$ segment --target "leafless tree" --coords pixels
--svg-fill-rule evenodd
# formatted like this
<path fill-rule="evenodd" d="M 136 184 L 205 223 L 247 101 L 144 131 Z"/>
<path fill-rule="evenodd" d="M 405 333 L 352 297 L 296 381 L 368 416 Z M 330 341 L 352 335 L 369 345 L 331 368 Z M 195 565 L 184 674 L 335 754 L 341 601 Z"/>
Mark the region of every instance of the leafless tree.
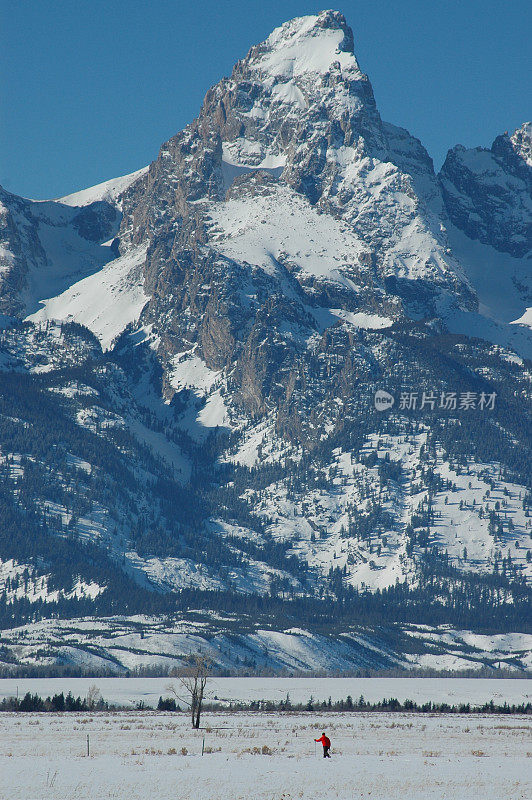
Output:
<path fill-rule="evenodd" d="M 96 685 L 91 685 L 88 690 L 86 698 L 87 708 L 90 710 L 95 710 L 102 707 L 103 703 L 102 695 L 99 689 Z"/>
<path fill-rule="evenodd" d="M 168 689 L 179 701 L 184 702 L 189 706 L 191 714 L 192 727 L 198 729 L 200 725 L 200 721 L 206 686 L 210 673 L 211 662 L 204 654 L 198 653 L 193 655 L 189 659 L 189 664 L 177 678 L 180 684 L 179 690 L 172 685 L 168 686 Z"/>

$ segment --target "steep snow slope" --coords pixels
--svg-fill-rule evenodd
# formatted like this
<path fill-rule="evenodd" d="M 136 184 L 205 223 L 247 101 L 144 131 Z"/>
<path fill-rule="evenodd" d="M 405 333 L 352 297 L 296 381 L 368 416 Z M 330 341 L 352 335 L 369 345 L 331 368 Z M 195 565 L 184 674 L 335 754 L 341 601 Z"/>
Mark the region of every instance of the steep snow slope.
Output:
<path fill-rule="evenodd" d="M 81 209 L 59 204 L 52 201 L 36 202 L 26 200 L 0 191 L 0 214 L 2 221 L 0 232 L 2 243 L 0 249 L 0 301 L 5 311 L 23 316 L 35 310 L 42 299 L 62 291 L 76 281 L 94 272 L 114 257 L 111 242 L 118 229 L 119 218 L 115 208 L 106 203 L 99 203 Z"/>
<path fill-rule="evenodd" d="M 3 308 L 22 316 L 35 313 L 41 304 L 65 292 L 68 309 L 63 314 L 61 301 L 55 304 L 54 311 L 56 318 L 83 322 L 85 306 L 91 304 L 91 296 L 98 281 L 97 275 L 104 266 L 118 256 L 118 242 L 114 240 L 119 229 L 121 200 L 123 193 L 141 179 L 148 168 L 54 201 L 34 201 L 16 197 L 0 190 L 0 302 Z M 124 279 L 124 262 L 104 274 L 100 295 L 111 289 L 115 295 L 122 292 L 126 286 Z M 135 277 L 131 277 L 132 307 L 125 324 L 135 318 L 139 311 L 135 293 Z M 119 326 L 120 311 L 113 323 L 113 313 L 108 311 L 107 320 L 111 326 Z M 91 316 L 89 311 L 89 321 L 103 317 L 103 313 Z M 77 306 L 70 302 L 74 294 L 79 298 Z M 129 302 L 124 303 L 122 297 L 121 310 L 122 316 Z M 118 285 L 113 283 L 114 275 Z"/>
<path fill-rule="evenodd" d="M 449 225 L 448 233 L 452 248 L 463 267 L 479 299 L 479 312 L 489 319 L 504 323 L 518 323 L 527 307 L 532 301 L 532 260 L 527 258 L 516 258 L 468 236 L 453 225 Z"/>
<path fill-rule="evenodd" d="M 32 603 L 39 602 L 56 603 L 60 597 L 69 599 L 73 597 L 80 598 L 87 597 L 93 600 L 107 588 L 92 581 L 88 582 L 78 579 L 70 592 L 63 589 L 49 589 L 50 575 L 33 576 L 33 566 L 29 564 L 20 564 L 12 559 L 5 561 L 0 560 L 0 592 L 4 593 L 7 603 L 23 598 Z"/>
<path fill-rule="evenodd" d="M 98 337 L 104 350 L 109 349 L 115 340 L 129 323 L 137 321 L 148 299 L 143 290 L 144 280 L 142 270 L 146 253 L 146 247 L 142 246 L 109 262 L 92 274 L 74 283 L 60 295 L 41 301 L 43 308 L 28 317 L 31 321 L 42 322 L 47 320 L 74 321 L 87 327 Z"/>
<path fill-rule="evenodd" d="M 361 288 L 354 280 L 352 265 L 363 251 L 363 244 L 341 222 L 326 214 L 319 214 L 305 198 L 293 192 L 285 185 L 277 185 L 254 198 L 248 193 L 211 206 L 210 217 L 213 224 L 209 231 L 212 246 L 220 253 L 243 264 L 257 266 L 278 279 L 287 294 L 295 294 L 294 287 L 290 292 L 290 282 L 283 274 L 285 270 L 302 282 L 311 278 L 324 279 L 351 290 Z"/>
<path fill-rule="evenodd" d="M 343 570 L 345 582 L 362 589 L 366 587 L 383 589 L 405 579 L 416 582 L 415 552 L 408 546 L 412 536 L 407 530 L 408 526 L 421 527 L 416 518 L 423 516 L 430 498 L 431 516 L 429 539 L 420 538 L 421 549 L 430 542 L 439 545 L 458 569 L 482 573 L 491 571 L 494 562 L 509 557 L 520 573 L 532 580 L 532 565 L 529 560 L 531 525 L 523 501 L 527 492 L 526 487 L 501 480 L 497 464 L 471 464 L 465 472 L 452 467 L 442 453 L 437 453 L 430 467 L 442 482 L 440 491 L 428 490 L 420 479 L 422 453 L 428 440 L 425 433 L 415 437 L 389 436 L 383 433 L 370 437 L 358 461 L 351 454 L 338 449 L 327 472 L 330 486 L 299 493 L 289 490 L 283 480 L 260 489 L 260 497 L 251 492 L 257 513 L 268 520 L 270 532 L 276 539 L 290 543 L 290 551 L 326 576 L 331 568 Z M 373 526 L 368 537 L 353 532 L 353 510 L 369 513 L 375 495 L 379 496 L 387 518 Z M 403 479 L 383 486 L 379 474 L 379 461 L 372 467 L 365 466 L 364 457 L 373 453 L 401 467 Z M 490 519 L 495 509 L 500 507 L 503 532 Z"/>
<path fill-rule="evenodd" d="M 120 198 L 123 193 L 148 171 L 148 167 L 146 166 L 130 174 L 106 181 L 86 189 L 75 192 L 63 197 L 59 198 L 55 202 L 70 206 L 79 207 L 90 205 L 95 202 L 106 201 L 110 203 L 120 203 Z"/>

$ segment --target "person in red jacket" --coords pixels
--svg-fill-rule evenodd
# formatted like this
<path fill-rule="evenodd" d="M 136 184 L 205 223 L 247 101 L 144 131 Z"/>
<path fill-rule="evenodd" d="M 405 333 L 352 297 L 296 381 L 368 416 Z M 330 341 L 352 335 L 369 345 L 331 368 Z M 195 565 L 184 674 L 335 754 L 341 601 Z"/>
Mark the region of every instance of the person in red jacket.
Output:
<path fill-rule="evenodd" d="M 315 739 L 316 742 L 321 742 L 323 746 L 323 758 L 331 758 L 329 751 L 331 746 L 331 740 L 326 735 L 324 731 L 322 735 L 319 739 Z"/>

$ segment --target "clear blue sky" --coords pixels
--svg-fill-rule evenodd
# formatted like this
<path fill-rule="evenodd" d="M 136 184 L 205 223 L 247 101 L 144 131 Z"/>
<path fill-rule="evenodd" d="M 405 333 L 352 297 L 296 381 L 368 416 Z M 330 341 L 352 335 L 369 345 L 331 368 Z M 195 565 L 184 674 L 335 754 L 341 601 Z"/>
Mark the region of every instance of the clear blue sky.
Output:
<path fill-rule="evenodd" d="M 332 6 L 288 0 L 236 1 L 107 0 L 0 0 L 1 51 L 0 183 L 12 192 L 37 198 L 58 196 L 134 170 L 156 158 L 160 144 L 196 116 L 207 88 L 231 71 L 232 64 L 284 20 L 330 7 L 341 9 L 353 29 L 357 59 L 371 79 L 382 118 L 407 128 L 423 141 L 438 168 L 448 148 L 457 143 L 488 146 L 496 135 L 531 118 L 532 78 L 531 50 L 532 6 L 529 0 L 343 0 Z"/>

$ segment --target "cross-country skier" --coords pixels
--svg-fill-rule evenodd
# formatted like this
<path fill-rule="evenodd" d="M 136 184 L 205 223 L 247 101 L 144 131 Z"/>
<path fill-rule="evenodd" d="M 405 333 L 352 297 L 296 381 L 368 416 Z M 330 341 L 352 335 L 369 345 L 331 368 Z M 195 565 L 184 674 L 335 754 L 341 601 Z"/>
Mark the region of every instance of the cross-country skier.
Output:
<path fill-rule="evenodd" d="M 316 742 L 321 742 L 323 746 L 323 758 L 331 758 L 329 751 L 331 746 L 331 740 L 326 735 L 324 731 L 322 735 L 319 739 L 315 739 Z"/>

